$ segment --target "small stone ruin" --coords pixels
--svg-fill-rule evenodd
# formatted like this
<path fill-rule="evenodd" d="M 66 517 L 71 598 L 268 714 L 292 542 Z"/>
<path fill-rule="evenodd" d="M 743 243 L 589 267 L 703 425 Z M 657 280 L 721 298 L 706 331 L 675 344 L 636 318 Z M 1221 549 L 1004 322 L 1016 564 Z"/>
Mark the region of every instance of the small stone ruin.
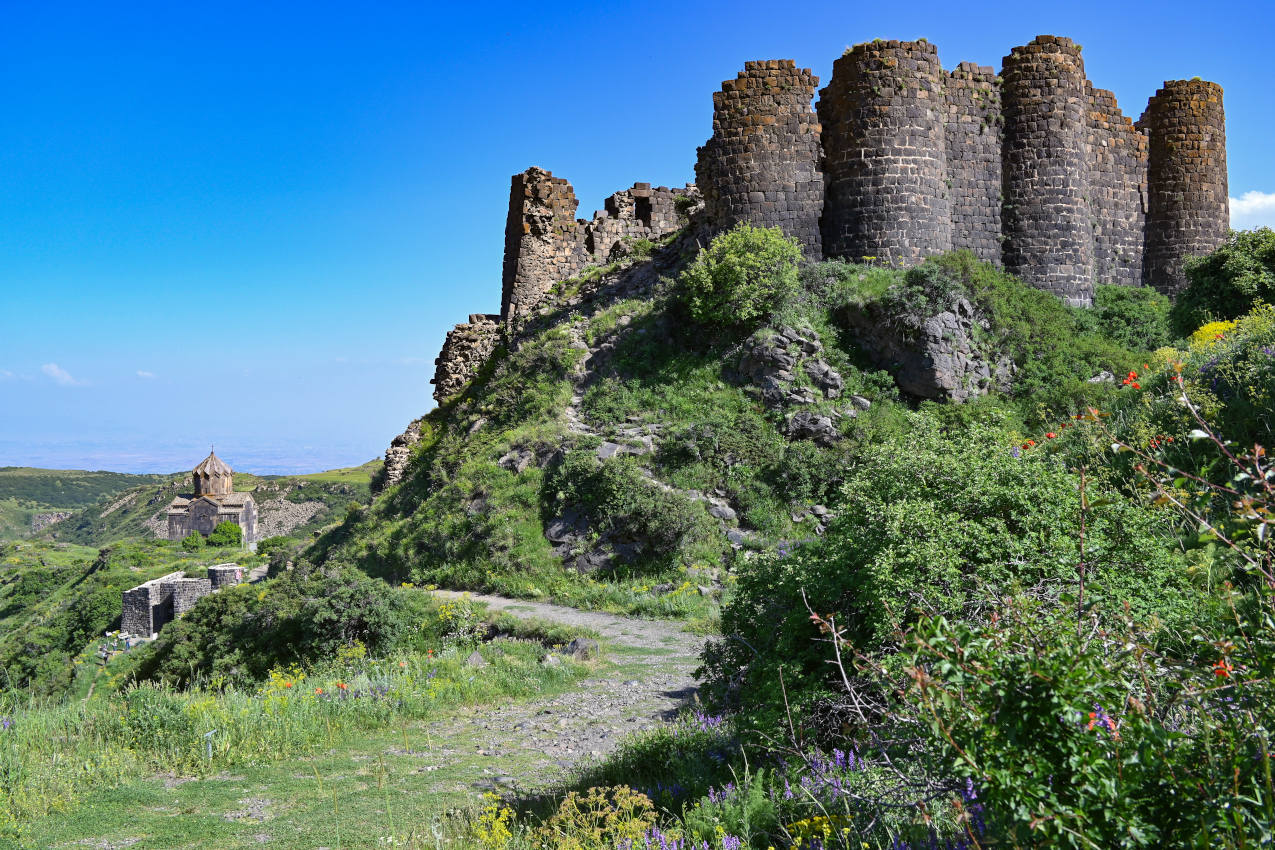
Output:
<path fill-rule="evenodd" d="M 146 638 L 155 638 L 163 626 L 191 610 L 200 599 L 223 588 L 244 582 L 244 569 L 236 564 L 222 564 L 208 567 L 208 578 L 187 578 L 184 571 L 177 571 L 141 584 L 122 593 L 121 633 Z"/>

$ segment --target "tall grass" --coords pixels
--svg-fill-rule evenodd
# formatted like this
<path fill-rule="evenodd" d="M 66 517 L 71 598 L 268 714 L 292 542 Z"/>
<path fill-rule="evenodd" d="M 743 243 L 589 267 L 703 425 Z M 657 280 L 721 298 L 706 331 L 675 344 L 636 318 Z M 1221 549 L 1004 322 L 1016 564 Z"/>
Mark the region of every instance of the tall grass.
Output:
<path fill-rule="evenodd" d="M 275 669 L 267 682 L 252 690 L 219 689 L 216 682 L 204 682 L 180 693 L 147 684 L 92 700 L 55 704 L 34 699 L 6 706 L 0 722 L 0 835 L 19 833 L 22 822 L 69 808 L 81 793 L 153 774 L 206 775 L 234 767 L 316 755 L 356 733 L 432 717 L 453 707 L 527 696 L 563 688 L 584 675 L 588 668 L 565 657 L 561 666 L 539 664 L 544 648 L 539 642 L 500 639 L 484 645 L 481 652 L 488 664 L 479 668 L 466 662 L 473 647 L 458 645 L 441 650 L 377 660 L 347 659 L 317 670 Z"/>

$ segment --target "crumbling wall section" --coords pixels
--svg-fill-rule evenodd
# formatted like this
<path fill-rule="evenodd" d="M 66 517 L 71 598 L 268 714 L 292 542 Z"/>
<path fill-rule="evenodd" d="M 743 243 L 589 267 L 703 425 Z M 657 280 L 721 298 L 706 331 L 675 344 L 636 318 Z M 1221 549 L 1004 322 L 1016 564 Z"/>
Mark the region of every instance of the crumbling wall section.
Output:
<path fill-rule="evenodd" d="M 638 182 L 630 189 L 613 194 L 592 220 L 576 219 L 577 200 L 571 183 L 535 166 L 513 177 L 505 236 L 501 319 L 507 323 L 531 314 L 554 283 L 574 277 L 589 265 L 604 264 L 624 254 L 631 243 L 640 239 L 657 239 L 680 228 L 687 218 L 679 206 L 688 211 L 699 203 L 698 193 L 693 183 L 680 190 Z M 690 202 L 678 202 L 685 195 Z"/>
<path fill-rule="evenodd" d="M 508 320 L 531 313 L 553 282 L 574 276 L 587 263 L 583 232 L 574 215 L 578 204 L 572 186 L 564 179 L 555 177 L 548 171 L 534 167 L 512 177 L 509 211 L 506 224 L 501 316 Z"/>
<path fill-rule="evenodd" d="M 834 62 L 832 80 L 821 92 L 818 107 L 824 153 L 823 170 L 828 183 L 822 221 L 824 254 L 855 260 L 866 257 L 895 264 L 909 264 L 952 249 L 952 220 L 947 183 L 945 77 L 934 45 L 924 41 L 877 41 L 858 45 Z"/>
<path fill-rule="evenodd" d="M 820 219 L 824 203 L 824 182 L 820 167 L 820 124 L 810 104 L 819 79 L 807 69 L 798 69 L 792 60 L 746 61 L 744 70 L 714 93 L 713 136 L 697 150 L 696 184 L 703 195 L 706 214 L 712 226 L 723 230 L 743 221 L 763 228 L 777 226 L 801 243 L 808 258 L 822 257 Z"/>
<path fill-rule="evenodd" d="M 1210 253 L 1225 241 L 1229 226 L 1229 207 L 1223 90 L 1218 84 L 1196 79 L 1169 81 L 1151 98 L 1138 126 L 1149 134 L 1148 202 L 1143 269 L 1143 282 L 1170 296 L 1179 293 L 1188 283 L 1181 264 L 1186 257 Z"/>
<path fill-rule="evenodd" d="M 1005 266 L 1032 286 L 1050 291 L 1074 305 L 1092 304 L 1094 231 L 1089 204 L 1086 77 L 1079 47 L 1069 39 L 1043 34 L 1025 46 L 1015 47 L 1002 63 L 1005 134 L 1003 157 Z"/>
<path fill-rule="evenodd" d="M 1147 139 L 1120 110 L 1113 94 L 1109 91 L 1093 88 L 1087 84 L 1088 109 L 1089 193 L 1094 229 L 1093 271 L 1096 282 L 1136 286 L 1142 283 L 1143 240 L 1146 222 L 1147 159 Z"/>
<path fill-rule="evenodd" d="M 234 586 L 243 582 L 244 578 L 244 569 L 236 564 L 229 563 L 208 567 L 208 574 L 212 592 L 226 587 Z"/>
<path fill-rule="evenodd" d="M 694 184 L 687 184 L 684 188 L 676 189 L 639 182 L 629 189 L 612 195 L 606 199 L 603 210 L 595 212 L 594 218 L 584 226 L 586 252 L 594 263 L 603 264 L 624 256 L 635 241 L 657 239 L 680 228 L 687 220 L 685 211 L 689 211 L 700 203 L 699 193 Z M 679 202 L 683 196 L 688 200 Z"/>
<path fill-rule="evenodd" d="M 470 314 L 468 322 L 458 324 L 447 335 L 440 354 L 435 361 L 436 366 L 435 377 L 430 381 L 435 387 L 433 395 L 440 404 L 461 392 L 476 375 L 495 349 L 500 339 L 500 316 L 488 314 Z"/>
<path fill-rule="evenodd" d="M 982 260 L 1000 265 L 1002 257 L 1002 166 L 1003 120 L 1000 85 L 994 68 L 962 61 L 948 77 L 946 92 L 947 183 L 949 188 L 952 222 L 951 229 L 952 249 L 969 249 Z"/>

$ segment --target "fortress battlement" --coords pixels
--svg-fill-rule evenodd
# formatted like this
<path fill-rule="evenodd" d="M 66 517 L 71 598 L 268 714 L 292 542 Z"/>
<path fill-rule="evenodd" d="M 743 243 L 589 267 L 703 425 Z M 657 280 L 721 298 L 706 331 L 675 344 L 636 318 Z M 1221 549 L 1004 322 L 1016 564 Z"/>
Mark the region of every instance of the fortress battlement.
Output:
<path fill-rule="evenodd" d="M 791 60 L 751 61 L 713 95 L 712 136 L 697 150 L 696 183 L 677 190 L 640 183 L 609 198 L 592 220 L 576 219 L 576 197 L 569 182 L 535 167 L 513 177 L 506 230 L 501 315 L 457 326 L 439 359 L 436 395 L 441 401 L 467 382 L 504 327 L 532 313 L 554 283 L 614 258 L 632 239 L 655 239 L 681 227 L 686 211 L 704 204 L 695 221 L 713 232 L 740 222 L 777 227 L 801 243 L 807 259 L 838 258 L 907 265 L 953 249 L 966 249 L 1074 305 L 1089 306 L 1095 284 L 1147 285 L 1174 296 L 1186 286 L 1183 259 L 1210 252 L 1223 242 L 1230 226 L 1222 87 L 1199 79 L 1164 82 L 1136 123 L 1122 113 L 1112 92 L 1094 87 L 1086 75 L 1081 47 L 1068 38 L 1041 35 L 1004 56 L 1000 72 L 966 61 L 945 72 L 936 46 L 926 41 L 877 40 L 854 46 L 834 62 L 831 79 L 812 104 L 820 80 Z"/>

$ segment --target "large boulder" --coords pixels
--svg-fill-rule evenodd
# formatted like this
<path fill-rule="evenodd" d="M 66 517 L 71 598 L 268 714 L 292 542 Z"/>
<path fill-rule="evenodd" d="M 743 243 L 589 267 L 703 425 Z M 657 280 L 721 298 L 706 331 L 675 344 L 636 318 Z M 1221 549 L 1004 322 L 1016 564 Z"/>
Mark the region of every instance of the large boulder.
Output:
<path fill-rule="evenodd" d="M 979 339 L 979 332 L 989 329 L 986 320 L 981 318 L 967 299 L 958 296 L 948 305 L 938 307 L 926 316 L 891 316 L 877 303 L 847 309 L 847 321 L 860 347 L 879 367 L 890 371 L 903 391 L 919 398 L 961 402 L 985 394 L 992 388 L 1009 389 L 1015 369 L 1012 360 Z"/>

